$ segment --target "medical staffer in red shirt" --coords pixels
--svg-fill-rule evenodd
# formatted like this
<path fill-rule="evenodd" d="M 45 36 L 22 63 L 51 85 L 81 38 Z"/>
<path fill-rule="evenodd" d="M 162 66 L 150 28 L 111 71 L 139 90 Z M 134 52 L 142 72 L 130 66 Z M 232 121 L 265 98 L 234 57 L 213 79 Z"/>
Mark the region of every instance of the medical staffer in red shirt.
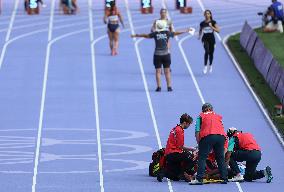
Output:
<path fill-rule="evenodd" d="M 191 181 L 190 184 L 197 185 L 203 185 L 203 179 L 205 171 L 206 161 L 209 153 L 213 149 L 217 163 L 220 175 L 222 181 L 221 184 L 226 184 L 228 180 L 227 177 L 228 173 L 227 171 L 227 167 L 225 163 L 224 150 L 224 146 L 226 138 L 226 134 L 223 125 L 222 121 L 222 117 L 214 112 L 211 103 L 205 103 L 202 107 L 202 111 L 197 119 L 195 129 L 195 134 L 198 145 L 199 150 L 198 157 L 198 168 L 197 172 L 196 179 Z"/>
<path fill-rule="evenodd" d="M 187 176 L 183 175 L 188 171 L 194 166 L 193 162 L 189 157 L 187 151 L 191 150 L 191 149 L 184 146 L 184 130 L 188 128 L 192 123 L 193 120 L 192 117 L 185 113 L 180 118 L 180 124 L 179 124 L 171 130 L 168 138 L 166 147 L 165 151 L 167 170 L 162 170 L 157 176 L 157 181 L 162 182 L 163 177 L 166 177 L 173 180 L 178 180 L 183 179 Z M 182 163 L 183 161 L 183 165 L 182 167 Z"/>
<path fill-rule="evenodd" d="M 271 169 L 268 165 L 264 170 L 256 171 L 257 166 L 261 159 L 261 149 L 251 133 L 244 133 L 240 131 L 233 127 L 226 132 L 229 138 L 229 142 L 228 153 L 229 153 L 228 157 L 230 160 L 229 164 L 235 176 L 231 181 L 239 181 L 243 179 L 248 182 L 266 177 L 266 182 L 269 183 L 273 180 Z M 242 162 L 246 160 L 246 165 L 245 174 L 243 178 L 242 178 L 237 162 Z"/>

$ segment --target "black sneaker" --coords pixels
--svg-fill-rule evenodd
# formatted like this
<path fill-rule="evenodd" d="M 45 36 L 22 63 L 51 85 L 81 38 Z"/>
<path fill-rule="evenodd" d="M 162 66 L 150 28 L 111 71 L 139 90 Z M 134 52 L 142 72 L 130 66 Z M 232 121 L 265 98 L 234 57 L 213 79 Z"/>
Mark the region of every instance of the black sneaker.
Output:
<path fill-rule="evenodd" d="M 167 88 L 168 92 L 172 92 L 173 91 L 172 87 L 169 87 Z"/>
<path fill-rule="evenodd" d="M 162 182 L 163 178 L 164 178 L 164 174 L 162 172 L 158 172 L 157 176 L 157 180 L 160 182 Z"/>
<path fill-rule="evenodd" d="M 157 87 L 155 91 L 157 92 L 161 92 L 161 87 Z"/>
<path fill-rule="evenodd" d="M 271 182 L 273 178 L 272 174 L 271 169 L 268 165 L 265 169 L 267 180 L 266 182 L 269 183 Z"/>
<path fill-rule="evenodd" d="M 225 179 L 220 182 L 222 184 L 227 184 L 228 180 L 229 179 Z"/>

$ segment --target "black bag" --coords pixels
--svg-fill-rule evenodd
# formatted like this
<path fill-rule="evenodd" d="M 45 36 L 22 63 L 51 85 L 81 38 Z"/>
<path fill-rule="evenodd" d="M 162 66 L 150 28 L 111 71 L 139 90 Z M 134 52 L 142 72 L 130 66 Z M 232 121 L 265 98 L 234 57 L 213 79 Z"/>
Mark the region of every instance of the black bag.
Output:
<path fill-rule="evenodd" d="M 156 151 L 152 154 L 152 161 L 149 165 L 149 176 L 156 177 L 157 175 L 157 174 L 164 165 L 164 163 L 163 163 L 165 159 L 164 155 L 165 151 L 165 148 L 163 148 Z"/>

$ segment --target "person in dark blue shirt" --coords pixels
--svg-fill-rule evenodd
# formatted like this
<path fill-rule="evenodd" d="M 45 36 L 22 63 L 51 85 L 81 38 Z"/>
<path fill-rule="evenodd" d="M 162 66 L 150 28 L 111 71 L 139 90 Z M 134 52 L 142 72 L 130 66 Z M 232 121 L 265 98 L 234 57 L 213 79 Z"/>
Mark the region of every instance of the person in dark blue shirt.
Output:
<path fill-rule="evenodd" d="M 281 20 L 279 21 L 284 21 L 284 18 L 283 7 L 282 3 L 277 1 L 278 0 L 272 0 L 272 3 L 271 8 L 273 9 L 274 13 L 275 20 L 277 21 Z"/>
<path fill-rule="evenodd" d="M 265 24 L 265 25 L 263 29 L 264 32 L 277 32 L 277 31 L 281 33 L 283 33 L 283 28 L 282 21 L 278 19 L 273 8 L 272 7 L 271 5 L 270 7 L 268 7 L 267 11 L 264 16 L 263 20 Z"/>

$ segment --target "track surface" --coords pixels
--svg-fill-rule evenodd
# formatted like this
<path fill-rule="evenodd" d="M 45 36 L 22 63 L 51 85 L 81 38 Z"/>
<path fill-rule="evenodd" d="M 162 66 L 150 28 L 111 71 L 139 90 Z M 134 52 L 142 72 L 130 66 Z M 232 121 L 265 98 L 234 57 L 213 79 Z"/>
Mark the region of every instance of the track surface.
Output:
<path fill-rule="evenodd" d="M 278 192 L 283 191 L 284 171 L 284 160 L 283 149 L 271 128 L 227 54 L 221 42 L 217 41 L 214 64 L 213 74 L 203 76 L 203 48 L 196 36 L 192 37 L 185 35 L 171 41 L 173 92 L 166 92 L 164 80 L 161 94 L 154 92 L 155 87 L 154 70 L 152 63 L 154 44 L 153 40 L 135 40 L 130 39 L 131 29 L 138 33 L 148 33 L 153 20 L 159 17 L 159 9 L 166 5 L 177 30 L 192 27 L 198 28 L 200 22 L 203 18 L 202 6 L 212 10 L 214 18 L 221 28 L 220 39 L 233 32 L 240 30 L 245 20 L 254 26 L 260 25 L 260 18 L 255 14 L 265 9 L 270 2 L 262 0 L 218 0 L 188 1 L 193 8 L 193 15 L 183 15 L 174 9 L 174 0 L 163 1 L 156 0 L 153 4 L 156 13 L 149 15 L 141 15 L 139 11 L 139 1 L 129 0 L 116 0 L 128 26 L 121 31 L 119 55 L 115 57 L 110 57 L 105 27 L 102 22 L 103 10 L 103 0 L 79 0 L 80 13 L 74 16 L 63 16 L 58 9 L 58 1 L 46 1 L 48 7 L 41 10 L 41 14 L 36 16 L 28 16 L 24 13 L 21 1 L 4 1 L 0 18 L 0 48 L 1 52 L 0 65 L 0 179 L 1 191 L 18 192 L 34 191 L 43 192 L 90 192 L 122 192 L 129 191 L 133 192 L 148 191 L 154 192 L 169 191 L 179 192 L 184 191 L 204 192 L 209 191 L 240 192 L 269 191 Z M 148 165 L 153 151 L 165 144 L 169 131 L 178 121 L 180 114 L 186 112 L 197 118 L 203 101 L 211 102 L 218 113 L 223 114 L 225 128 L 233 126 L 253 133 L 261 146 L 263 154 L 259 169 L 268 165 L 272 167 L 274 178 L 273 183 L 267 184 L 262 180 L 250 183 L 219 185 L 191 186 L 183 182 L 159 183 L 153 178 L 148 177 Z M 186 133 L 186 145 L 195 146 L 194 131 L 193 125 Z"/>

